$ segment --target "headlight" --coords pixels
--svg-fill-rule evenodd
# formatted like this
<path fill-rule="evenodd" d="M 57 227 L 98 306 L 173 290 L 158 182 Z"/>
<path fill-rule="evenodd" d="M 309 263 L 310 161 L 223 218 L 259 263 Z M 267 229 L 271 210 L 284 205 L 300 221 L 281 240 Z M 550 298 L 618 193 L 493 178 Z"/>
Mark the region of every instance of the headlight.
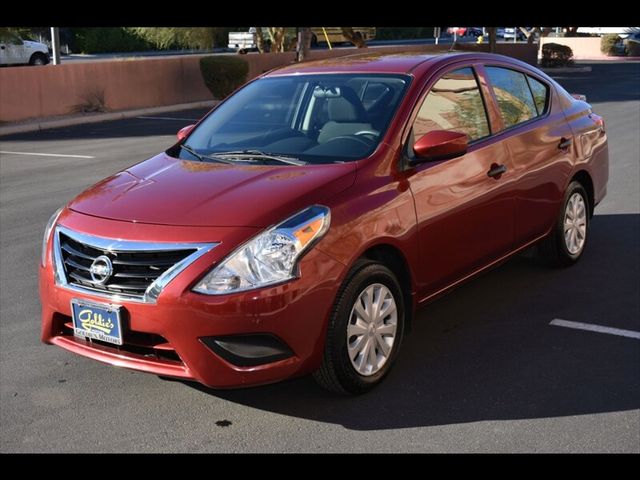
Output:
<path fill-rule="evenodd" d="M 257 236 L 237 249 L 206 275 L 192 290 L 203 294 L 216 295 L 244 291 L 283 282 L 295 278 L 297 273 L 297 262 L 301 255 L 327 232 L 330 222 L 330 210 L 323 206 L 315 205 L 300 212 Z"/>
<path fill-rule="evenodd" d="M 42 244 L 41 257 L 41 264 L 44 268 L 46 265 L 46 261 L 47 247 L 48 243 L 52 230 L 55 225 L 58 218 L 64 208 L 64 206 L 56 210 L 47 223 L 45 230 Z"/>

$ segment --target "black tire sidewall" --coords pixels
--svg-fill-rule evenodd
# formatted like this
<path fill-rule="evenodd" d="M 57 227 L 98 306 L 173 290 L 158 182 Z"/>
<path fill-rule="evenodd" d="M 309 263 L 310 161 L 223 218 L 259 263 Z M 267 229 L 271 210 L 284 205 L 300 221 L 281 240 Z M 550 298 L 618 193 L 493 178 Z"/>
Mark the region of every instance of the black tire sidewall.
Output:
<path fill-rule="evenodd" d="M 557 221 L 556 230 L 557 249 L 562 259 L 569 263 L 574 263 L 581 257 L 587 246 L 589 239 L 590 215 L 590 205 L 586 191 L 580 182 L 574 181 L 569 186 L 567 189 L 561 211 Z M 586 221 L 585 240 L 581 250 L 575 254 L 571 254 L 567 248 L 564 235 L 564 218 L 567 205 L 570 199 L 575 193 L 579 193 L 582 197 L 587 210 Z"/>
<path fill-rule="evenodd" d="M 41 65 L 46 65 L 47 63 L 46 58 L 43 54 L 39 53 L 34 53 L 30 59 L 29 64 L 34 66 Z M 38 60 L 41 60 L 41 63 L 38 63 Z"/>
<path fill-rule="evenodd" d="M 337 376 L 343 388 L 351 393 L 359 393 L 369 390 L 379 383 L 387 374 L 391 368 L 399 352 L 404 335 L 405 311 L 404 299 L 400 285 L 392 272 L 382 264 L 376 263 L 369 263 L 353 274 L 345 286 L 340 297 L 340 303 L 335 311 L 332 320 L 333 324 L 332 335 L 332 354 Z M 354 303 L 363 290 L 370 285 L 377 283 L 383 284 L 388 288 L 394 297 L 398 311 L 396 335 L 390 356 L 380 371 L 370 376 L 362 376 L 355 370 L 348 355 L 347 342 L 347 329 Z"/>

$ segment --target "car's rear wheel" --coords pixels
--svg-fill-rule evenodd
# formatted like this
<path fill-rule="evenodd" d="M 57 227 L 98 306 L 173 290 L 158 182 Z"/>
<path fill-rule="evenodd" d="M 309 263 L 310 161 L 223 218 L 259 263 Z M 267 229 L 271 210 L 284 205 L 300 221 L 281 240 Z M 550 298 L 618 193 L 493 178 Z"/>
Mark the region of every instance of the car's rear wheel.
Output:
<path fill-rule="evenodd" d="M 405 308 L 399 283 L 394 274 L 385 266 L 379 263 L 370 261 L 359 261 L 350 272 L 339 292 L 329 322 L 322 366 L 313 374 L 316 381 L 323 387 L 331 391 L 344 394 L 362 394 L 380 383 L 389 371 L 400 349 L 404 331 Z"/>
<path fill-rule="evenodd" d="M 47 58 L 44 54 L 40 53 L 34 53 L 31 57 L 29 63 L 30 65 L 34 65 L 36 66 L 41 65 L 45 65 L 49 62 Z"/>
<path fill-rule="evenodd" d="M 590 219 L 589 202 L 585 188 L 578 181 L 573 181 L 569 186 L 565 194 L 564 203 L 551 233 L 540 245 L 540 250 L 544 259 L 553 266 L 569 266 L 575 263 L 582 255 L 587 243 Z"/>

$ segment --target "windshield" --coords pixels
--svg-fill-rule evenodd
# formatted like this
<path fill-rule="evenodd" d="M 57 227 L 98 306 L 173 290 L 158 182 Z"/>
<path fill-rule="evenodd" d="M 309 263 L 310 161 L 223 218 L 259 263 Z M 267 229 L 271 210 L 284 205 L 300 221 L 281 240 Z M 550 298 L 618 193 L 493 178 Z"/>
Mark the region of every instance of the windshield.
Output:
<path fill-rule="evenodd" d="M 373 152 L 382 138 L 397 108 L 409 82 L 409 77 L 396 75 L 354 74 L 318 74 L 264 78 L 251 83 L 229 98 L 208 116 L 191 134 L 179 150 L 170 154 L 189 160 L 212 160 L 221 159 L 237 161 L 248 160 L 270 163 L 324 163 L 341 162 L 364 158 Z"/>

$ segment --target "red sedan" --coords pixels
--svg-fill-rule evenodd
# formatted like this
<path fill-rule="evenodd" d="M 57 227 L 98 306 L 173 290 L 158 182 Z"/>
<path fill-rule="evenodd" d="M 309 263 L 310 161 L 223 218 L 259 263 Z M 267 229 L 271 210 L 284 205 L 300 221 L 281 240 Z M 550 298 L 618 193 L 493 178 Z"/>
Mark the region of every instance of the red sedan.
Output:
<path fill-rule="evenodd" d="M 109 364 L 198 382 L 218 388 L 263 384 L 310 373 L 325 387 L 341 393 L 363 393 L 379 383 L 391 369 L 419 306 L 536 243 L 542 256 L 556 266 L 575 264 L 584 251 L 595 206 L 605 197 L 608 177 L 608 149 L 604 122 L 584 100 L 569 94 L 551 78 L 528 64 L 499 55 L 457 53 L 442 55 L 359 55 L 284 67 L 253 80 L 221 103 L 196 125 L 180 130 L 178 142 L 168 150 L 97 183 L 54 214 L 45 229 L 40 270 L 43 341 Z"/>

